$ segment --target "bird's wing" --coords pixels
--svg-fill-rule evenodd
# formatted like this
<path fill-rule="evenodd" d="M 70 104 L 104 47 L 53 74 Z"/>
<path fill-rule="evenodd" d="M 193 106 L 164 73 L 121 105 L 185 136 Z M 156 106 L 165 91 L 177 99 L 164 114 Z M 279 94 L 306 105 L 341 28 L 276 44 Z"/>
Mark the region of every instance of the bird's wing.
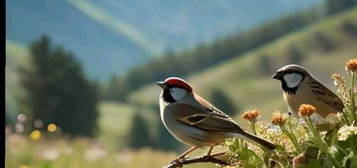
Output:
<path fill-rule="evenodd" d="M 203 108 L 201 108 L 187 104 L 183 103 L 177 103 L 179 102 L 172 104 L 170 107 L 170 111 L 176 120 L 184 124 L 203 130 L 207 131 L 224 132 L 236 132 L 243 131 L 229 116 L 220 114 L 220 113 L 210 111 L 210 110 Z"/>
<path fill-rule="evenodd" d="M 209 112 L 213 114 L 210 115 L 217 115 L 219 117 L 228 119 L 232 121 L 233 121 L 229 116 L 211 104 L 206 100 L 199 96 L 200 95 L 195 94 L 194 97 L 195 101 L 199 104 L 197 105 L 200 106 Z"/>
<path fill-rule="evenodd" d="M 311 81 L 313 82 L 309 82 L 309 87 L 310 85 L 311 90 L 316 97 L 321 101 L 338 111 L 342 112 L 344 107 L 342 100 L 336 95 L 326 87 L 320 83 L 316 81 Z"/>

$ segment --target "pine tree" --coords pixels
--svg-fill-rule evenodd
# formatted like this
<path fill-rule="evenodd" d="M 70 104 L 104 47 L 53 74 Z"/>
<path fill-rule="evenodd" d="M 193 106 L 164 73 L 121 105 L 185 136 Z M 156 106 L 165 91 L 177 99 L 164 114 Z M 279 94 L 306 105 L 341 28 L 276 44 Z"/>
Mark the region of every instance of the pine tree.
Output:
<path fill-rule="evenodd" d="M 61 128 L 63 132 L 72 135 L 79 135 L 90 136 L 94 135 L 96 128 L 96 121 L 98 113 L 96 108 L 97 106 L 97 88 L 86 79 L 83 73 L 80 65 L 71 52 L 65 50 L 63 47 L 59 46 L 53 47 L 48 36 L 44 35 L 30 45 L 30 56 L 32 67 L 31 69 L 21 69 L 22 75 L 22 79 L 21 81 L 27 93 L 27 98 L 25 102 L 26 106 L 29 108 L 32 120 L 38 119 L 42 120 L 45 126 L 50 123 L 55 123 Z"/>
<path fill-rule="evenodd" d="M 157 143 L 155 144 L 156 148 L 167 151 L 174 151 L 178 149 L 181 145 L 182 144 L 178 141 L 170 134 L 161 121 L 158 124 L 158 133 L 157 137 L 158 137 L 156 141 Z"/>
<path fill-rule="evenodd" d="M 214 106 L 215 106 L 224 112 L 229 115 L 234 115 L 238 109 L 235 106 L 230 99 L 224 92 L 223 90 L 216 88 L 212 90 L 211 95 L 212 102 Z"/>
<path fill-rule="evenodd" d="M 291 44 L 288 49 L 287 58 L 287 63 L 290 64 L 301 64 L 304 58 L 304 55 L 302 51 L 297 47 L 293 44 Z"/>
<path fill-rule="evenodd" d="M 139 111 L 136 111 L 133 117 L 131 126 L 130 126 L 128 142 L 127 144 L 129 148 L 138 149 L 144 147 L 152 146 L 152 139 L 149 132 L 149 127 L 146 121 L 140 113 Z"/>

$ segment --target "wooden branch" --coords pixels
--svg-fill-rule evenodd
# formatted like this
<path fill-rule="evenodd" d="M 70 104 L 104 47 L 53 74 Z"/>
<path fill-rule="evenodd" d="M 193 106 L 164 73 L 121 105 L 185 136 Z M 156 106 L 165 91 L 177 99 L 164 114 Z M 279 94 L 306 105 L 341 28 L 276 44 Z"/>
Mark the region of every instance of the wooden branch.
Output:
<path fill-rule="evenodd" d="M 226 154 L 226 152 L 222 152 L 220 153 L 214 154 L 208 157 L 207 155 L 204 155 L 188 159 L 186 159 L 184 158 L 178 161 L 174 161 L 162 168 L 175 168 L 182 167 L 182 165 L 186 165 L 196 163 L 200 163 L 209 162 L 221 165 L 229 165 L 229 163 L 225 161 L 216 158 L 214 157 L 220 156 Z"/>

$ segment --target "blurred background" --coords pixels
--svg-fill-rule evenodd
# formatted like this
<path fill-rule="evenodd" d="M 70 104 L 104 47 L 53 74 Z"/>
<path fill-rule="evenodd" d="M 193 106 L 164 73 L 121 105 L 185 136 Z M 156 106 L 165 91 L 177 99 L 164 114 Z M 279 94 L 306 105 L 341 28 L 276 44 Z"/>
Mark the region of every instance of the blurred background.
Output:
<path fill-rule="evenodd" d="M 301 64 L 307 68 L 330 88 L 335 90 L 330 74 L 336 73 L 344 74 L 344 62 L 357 55 L 357 0 L 231 0 L 227 1 L 205 0 L 181 1 L 177 0 L 32 0 L 6 0 L 6 91 L 5 95 L 6 131 L 6 155 L 5 168 L 22 168 L 109 167 L 161 167 L 174 159 L 177 154 L 188 148 L 170 136 L 159 119 L 158 97 L 161 90 L 153 84 L 170 76 L 181 77 L 192 83 L 195 91 L 232 116 L 242 127 L 247 127 L 247 123 L 240 118 L 240 114 L 247 110 L 258 109 L 262 111 L 262 121 L 270 122 L 271 113 L 276 110 L 287 111 L 281 95 L 280 83 L 269 77 L 281 66 L 290 63 Z M 190 167 L 202 167 L 202 165 L 194 165 Z"/>

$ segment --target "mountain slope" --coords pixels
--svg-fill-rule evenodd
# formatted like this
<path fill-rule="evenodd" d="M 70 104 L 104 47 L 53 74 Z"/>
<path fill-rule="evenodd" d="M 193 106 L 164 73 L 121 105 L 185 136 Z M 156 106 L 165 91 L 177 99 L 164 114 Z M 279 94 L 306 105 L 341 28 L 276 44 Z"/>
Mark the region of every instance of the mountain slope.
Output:
<path fill-rule="evenodd" d="M 343 26 L 347 21 L 356 25 L 357 9 L 355 8 L 339 15 L 329 18 L 323 20 L 298 32 L 290 34 L 258 49 L 250 52 L 238 58 L 227 61 L 204 72 L 195 74 L 186 79 L 192 84 L 198 93 L 210 99 L 212 89 L 217 88 L 224 90 L 227 95 L 231 98 L 233 103 L 240 107 L 241 111 L 257 108 L 263 110 L 263 118 L 267 119 L 274 110 L 286 111 L 287 109 L 283 102 L 281 94 L 280 83 L 270 78 L 274 71 L 287 63 L 288 55 L 290 54 L 292 46 L 298 49 L 303 56 L 303 60 L 301 64 L 310 70 L 314 75 L 328 86 L 334 90 L 330 76 L 333 73 L 339 73 L 344 74 L 344 62 L 351 58 L 356 57 L 357 48 L 355 46 L 357 39 L 343 30 Z M 130 101 L 136 104 L 150 105 L 151 106 L 157 104 L 157 100 L 160 90 L 154 84 L 143 88 L 131 94 Z M 333 43 L 334 49 L 327 51 L 322 49 L 320 41 L 317 40 L 318 34 L 322 34 Z M 266 73 L 261 69 L 262 61 L 267 60 L 262 58 L 263 56 L 268 58 L 271 63 L 272 72 Z"/>
<path fill-rule="evenodd" d="M 37 0 L 28 1 L 16 0 L 6 0 L 6 38 L 13 41 L 27 45 L 36 38 L 45 33 L 52 37 L 55 43 L 59 43 L 72 50 L 82 63 L 88 75 L 93 78 L 106 79 L 113 73 L 122 74 L 129 68 L 147 61 L 155 55 L 162 52 L 168 47 L 176 50 L 185 49 L 203 41 L 208 41 L 220 36 L 233 32 L 240 31 L 288 13 L 320 4 L 324 0 L 303 1 L 295 0 L 289 1 L 275 0 L 264 2 L 258 0 L 250 1 L 230 1 L 218 2 L 214 0 L 200 1 L 190 1 L 142 0 L 138 1 L 126 0 L 121 1 L 105 0 L 98 1 L 88 0 L 75 0 L 59 1 Z"/>

